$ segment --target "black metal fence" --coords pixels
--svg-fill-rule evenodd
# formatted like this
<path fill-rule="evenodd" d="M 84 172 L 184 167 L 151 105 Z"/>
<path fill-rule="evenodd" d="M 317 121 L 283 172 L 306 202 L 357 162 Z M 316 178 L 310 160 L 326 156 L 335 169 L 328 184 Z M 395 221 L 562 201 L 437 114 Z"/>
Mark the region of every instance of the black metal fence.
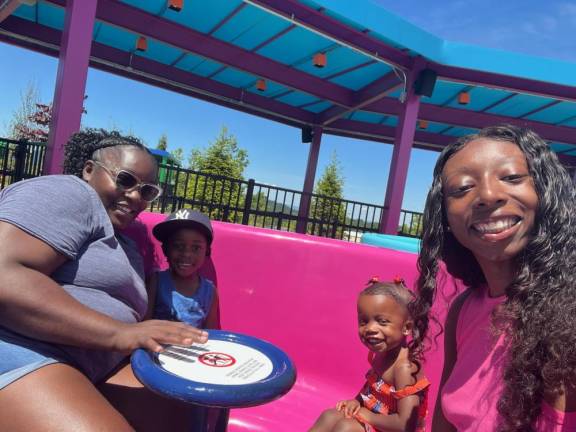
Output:
<path fill-rule="evenodd" d="M 152 204 L 150 210 L 164 213 L 175 211 L 182 208 L 192 208 L 209 214 L 212 219 L 286 231 L 295 231 L 351 241 L 359 241 L 363 232 L 378 232 L 384 207 L 355 201 L 335 198 L 313 194 L 305 194 L 300 191 L 259 183 L 251 179 L 247 181 L 226 177 L 197 172 L 174 166 L 160 165 L 163 182 L 164 193 L 158 201 Z M 421 232 L 421 214 L 416 212 L 402 211 L 399 233 L 406 236 L 418 237 Z M 307 203 L 308 211 L 302 211 L 303 203 Z"/>
<path fill-rule="evenodd" d="M 193 208 L 209 214 L 213 220 L 217 220 L 293 232 L 297 231 L 322 236 L 358 242 L 363 232 L 378 232 L 384 207 L 350 200 L 346 200 L 313 194 L 305 194 L 300 191 L 259 183 L 251 179 L 247 181 L 221 176 L 197 172 L 175 166 L 160 164 L 160 178 L 164 192 L 161 198 L 150 205 L 149 210 L 163 213 L 172 212 L 182 208 Z M 21 142 L 0 138 L 0 189 L 16 181 L 41 175 L 46 147 L 44 143 L 31 143 Z M 420 213 L 402 210 L 398 233 L 407 236 L 418 237 L 421 232 L 422 215 Z"/>
<path fill-rule="evenodd" d="M 0 138 L 0 189 L 10 184 L 20 180 L 35 177 L 41 175 L 43 161 L 46 149 L 45 143 L 29 143 Z"/>

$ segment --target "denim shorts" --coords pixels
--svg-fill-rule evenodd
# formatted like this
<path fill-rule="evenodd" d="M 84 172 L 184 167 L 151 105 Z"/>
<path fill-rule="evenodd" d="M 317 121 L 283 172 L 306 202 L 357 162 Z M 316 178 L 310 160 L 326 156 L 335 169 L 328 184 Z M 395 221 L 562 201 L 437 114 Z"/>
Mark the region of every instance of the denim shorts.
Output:
<path fill-rule="evenodd" d="M 50 344 L 27 338 L 9 331 L 0 326 L 0 390 L 22 377 L 46 365 L 57 363 L 70 363 L 65 353 L 58 348 Z"/>

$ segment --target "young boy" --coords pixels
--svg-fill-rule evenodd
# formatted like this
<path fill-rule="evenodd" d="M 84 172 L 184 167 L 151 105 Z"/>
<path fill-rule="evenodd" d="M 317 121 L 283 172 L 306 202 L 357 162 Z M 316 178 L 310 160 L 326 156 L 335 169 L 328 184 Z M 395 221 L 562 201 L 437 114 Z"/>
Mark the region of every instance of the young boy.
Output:
<path fill-rule="evenodd" d="M 213 232 L 210 220 L 205 214 L 189 209 L 182 209 L 169 215 L 166 220 L 153 227 L 153 234 L 162 244 L 162 248 L 170 269 L 154 273 L 148 282 L 149 303 L 148 316 L 157 319 L 181 321 L 198 328 L 219 328 L 217 292 L 213 282 L 199 275 L 198 271 L 202 266 L 206 257 L 210 255 L 210 249 L 213 238 Z"/>

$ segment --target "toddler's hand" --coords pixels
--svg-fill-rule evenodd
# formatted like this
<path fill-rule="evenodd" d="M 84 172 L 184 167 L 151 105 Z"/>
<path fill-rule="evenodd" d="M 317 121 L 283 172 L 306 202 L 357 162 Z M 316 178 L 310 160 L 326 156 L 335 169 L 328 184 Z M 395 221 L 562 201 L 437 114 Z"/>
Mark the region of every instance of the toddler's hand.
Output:
<path fill-rule="evenodd" d="M 360 404 L 357 400 L 353 399 L 354 400 L 348 400 L 340 401 L 336 404 L 336 408 L 338 411 L 342 411 L 346 418 L 351 418 L 356 415 L 360 408 L 361 408 Z"/>
<path fill-rule="evenodd" d="M 115 334 L 112 338 L 112 350 L 129 353 L 138 348 L 144 348 L 154 352 L 159 352 L 163 350 L 162 344 L 191 345 L 194 343 L 206 343 L 208 339 L 208 333 L 205 331 L 180 322 L 157 320 L 148 320 L 133 324 L 128 324 L 120 323 Z"/>

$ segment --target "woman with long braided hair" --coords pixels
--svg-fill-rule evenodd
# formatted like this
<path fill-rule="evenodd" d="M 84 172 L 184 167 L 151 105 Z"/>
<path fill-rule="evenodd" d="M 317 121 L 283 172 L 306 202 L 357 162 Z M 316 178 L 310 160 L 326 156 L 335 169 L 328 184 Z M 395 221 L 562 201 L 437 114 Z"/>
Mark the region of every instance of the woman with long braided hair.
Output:
<path fill-rule="evenodd" d="M 425 206 L 422 248 L 419 258 L 418 298 L 411 306 L 415 324 L 415 344 L 421 346 L 428 331 L 431 307 L 438 294 L 443 269 L 468 287 L 452 304 L 445 326 L 445 362 L 432 431 L 499 431 L 512 432 L 576 430 L 576 286 L 574 272 L 576 265 L 576 205 L 574 184 L 555 155 L 538 135 L 529 130 L 507 125 L 484 128 L 475 135 L 465 136 L 443 150 L 435 166 L 433 181 Z"/>

